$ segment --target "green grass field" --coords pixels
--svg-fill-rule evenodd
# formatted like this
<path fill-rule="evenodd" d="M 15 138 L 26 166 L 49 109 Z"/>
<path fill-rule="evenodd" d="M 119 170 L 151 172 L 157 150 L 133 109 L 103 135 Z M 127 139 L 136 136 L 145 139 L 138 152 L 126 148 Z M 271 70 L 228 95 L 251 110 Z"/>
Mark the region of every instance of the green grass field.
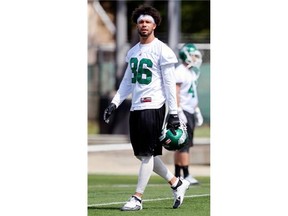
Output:
<path fill-rule="evenodd" d="M 152 176 L 146 189 L 143 199 L 143 210 L 134 212 L 123 212 L 119 210 L 122 206 L 135 191 L 137 180 L 137 176 L 117 175 L 95 175 L 88 175 L 88 216 L 117 215 L 130 215 L 135 214 L 139 215 L 156 216 L 163 215 L 167 216 L 171 215 L 192 216 L 210 216 L 210 177 L 197 177 L 200 183 L 199 185 L 190 187 L 186 194 L 184 201 L 181 207 L 177 209 L 172 209 L 173 199 L 172 191 L 167 183 L 163 179 L 158 176 Z"/>

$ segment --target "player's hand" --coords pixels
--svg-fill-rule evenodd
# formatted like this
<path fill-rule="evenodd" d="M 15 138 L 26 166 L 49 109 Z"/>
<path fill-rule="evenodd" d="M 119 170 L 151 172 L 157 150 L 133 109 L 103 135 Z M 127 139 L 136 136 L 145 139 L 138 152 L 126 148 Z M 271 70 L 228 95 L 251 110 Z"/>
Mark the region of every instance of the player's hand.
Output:
<path fill-rule="evenodd" d="M 198 106 L 195 110 L 195 120 L 196 126 L 201 126 L 202 125 L 204 120 L 199 107 Z"/>
<path fill-rule="evenodd" d="M 184 113 L 182 108 L 180 106 L 178 109 L 178 114 L 180 121 L 186 124 L 187 124 L 188 120 L 187 122 L 187 118 Z"/>
<path fill-rule="evenodd" d="M 104 117 L 104 121 L 107 123 L 109 123 L 109 119 L 111 115 L 116 109 L 116 105 L 114 103 L 110 103 L 108 107 L 106 108 L 104 112 L 104 116 L 102 117 Z"/>
<path fill-rule="evenodd" d="M 168 121 L 168 128 L 173 130 L 171 131 L 173 132 L 174 130 L 174 134 L 175 133 L 174 129 L 175 131 L 180 125 L 180 123 L 179 118 L 177 114 L 169 114 Z"/>

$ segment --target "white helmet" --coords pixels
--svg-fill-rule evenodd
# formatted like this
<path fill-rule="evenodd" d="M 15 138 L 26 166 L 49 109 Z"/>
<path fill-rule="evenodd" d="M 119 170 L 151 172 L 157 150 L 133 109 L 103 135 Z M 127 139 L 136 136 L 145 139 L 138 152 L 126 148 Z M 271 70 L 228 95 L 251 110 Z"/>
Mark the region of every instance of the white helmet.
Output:
<path fill-rule="evenodd" d="M 202 63 L 202 56 L 201 52 L 197 49 L 195 45 L 191 43 L 187 43 L 189 44 L 186 44 L 180 49 L 179 54 L 180 59 L 188 65 L 187 68 L 195 67 L 199 69 Z M 191 57 L 194 56 L 195 58 Z"/>

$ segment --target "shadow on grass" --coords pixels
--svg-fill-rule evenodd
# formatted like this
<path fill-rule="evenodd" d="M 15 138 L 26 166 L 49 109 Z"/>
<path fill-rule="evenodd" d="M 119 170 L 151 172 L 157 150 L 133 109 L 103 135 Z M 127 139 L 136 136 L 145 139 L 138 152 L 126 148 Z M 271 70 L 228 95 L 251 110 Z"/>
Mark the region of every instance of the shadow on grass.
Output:
<path fill-rule="evenodd" d="M 91 206 L 93 207 L 88 207 L 88 210 L 94 210 L 98 209 L 99 210 L 115 210 L 119 211 L 120 209 L 120 207 L 113 207 L 109 206 L 111 207 L 107 206 Z"/>
<path fill-rule="evenodd" d="M 115 210 L 120 211 L 121 207 L 118 207 L 114 206 L 116 207 L 106 206 L 91 206 L 93 207 L 88 207 L 88 210 Z M 172 206 L 154 206 L 148 205 L 146 206 L 147 205 L 143 206 L 143 209 L 148 210 L 163 210 L 167 209 L 169 210 L 173 209 Z"/>

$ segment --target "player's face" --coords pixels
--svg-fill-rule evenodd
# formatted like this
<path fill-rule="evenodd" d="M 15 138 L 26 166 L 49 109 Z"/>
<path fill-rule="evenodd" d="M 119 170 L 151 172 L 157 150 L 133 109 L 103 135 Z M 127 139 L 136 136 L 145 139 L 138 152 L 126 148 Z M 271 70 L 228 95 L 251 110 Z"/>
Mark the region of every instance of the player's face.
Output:
<path fill-rule="evenodd" d="M 198 55 L 193 55 L 195 54 L 191 55 L 193 63 L 194 62 L 195 62 L 200 59 L 200 56 Z"/>
<path fill-rule="evenodd" d="M 154 29 L 156 28 L 156 24 L 151 21 L 152 20 L 147 19 L 143 18 L 145 19 L 141 19 L 138 23 L 137 26 L 138 32 L 141 37 L 145 37 L 146 38 L 153 33 Z"/>

